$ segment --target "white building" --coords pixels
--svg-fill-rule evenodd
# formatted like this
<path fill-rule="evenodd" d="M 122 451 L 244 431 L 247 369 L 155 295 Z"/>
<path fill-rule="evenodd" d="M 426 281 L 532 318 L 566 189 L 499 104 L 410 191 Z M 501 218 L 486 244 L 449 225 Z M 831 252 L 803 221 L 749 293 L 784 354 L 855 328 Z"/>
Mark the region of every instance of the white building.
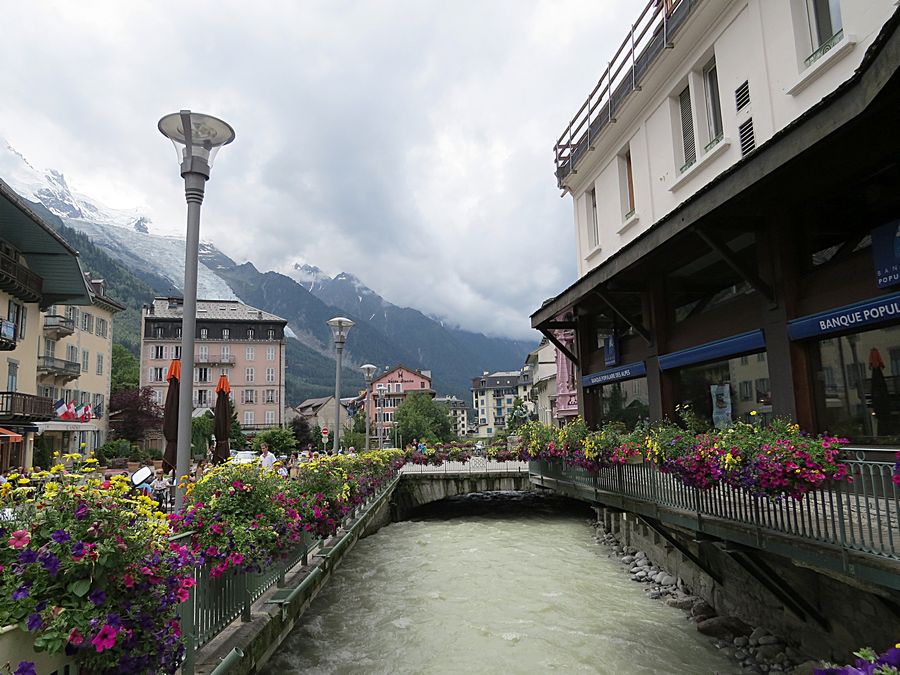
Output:
<path fill-rule="evenodd" d="M 557 371 L 556 348 L 546 337 L 536 349 L 529 354 L 526 360 L 526 365 L 530 366 L 533 380 L 528 403 L 531 412 L 535 414 L 538 420 L 546 424 L 554 424 L 554 416 L 556 404 L 556 389 Z"/>
<path fill-rule="evenodd" d="M 455 434 L 460 437 L 466 436 L 469 428 L 468 410 L 466 402 L 453 395 L 450 396 L 436 397 L 434 402 L 447 406 L 449 410 L 449 415 L 452 421 L 452 427 Z"/>
<path fill-rule="evenodd" d="M 473 379 L 472 392 L 474 409 L 476 414 L 478 435 L 490 437 L 507 428 L 508 416 L 512 409 L 516 398 L 529 401 L 532 383 L 532 366 L 526 365 L 521 370 L 513 371 L 484 372 L 481 377 Z"/>

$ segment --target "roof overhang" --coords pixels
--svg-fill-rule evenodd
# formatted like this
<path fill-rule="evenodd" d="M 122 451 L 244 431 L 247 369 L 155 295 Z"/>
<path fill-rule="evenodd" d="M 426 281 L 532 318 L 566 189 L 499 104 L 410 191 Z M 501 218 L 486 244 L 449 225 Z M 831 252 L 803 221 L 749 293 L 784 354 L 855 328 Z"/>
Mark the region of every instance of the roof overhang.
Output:
<path fill-rule="evenodd" d="M 555 327 L 554 322 L 578 303 L 658 248 L 696 225 L 708 215 L 811 149 L 837 130 L 864 112 L 897 74 L 900 66 L 900 33 L 896 30 L 900 20 L 900 10 L 896 10 L 870 48 L 854 75 L 805 113 L 777 133 L 754 152 L 730 167 L 653 225 L 645 232 L 540 308 L 531 315 L 531 326 L 543 332 Z"/>
<path fill-rule="evenodd" d="M 29 269 L 43 278 L 41 305 L 45 307 L 54 304 L 91 305 L 91 293 L 80 265 L 78 253 L 57 233 L 17 194 L 4 182 L 0 179 L 0 236 L 14 246 L 25 257 Z"/>

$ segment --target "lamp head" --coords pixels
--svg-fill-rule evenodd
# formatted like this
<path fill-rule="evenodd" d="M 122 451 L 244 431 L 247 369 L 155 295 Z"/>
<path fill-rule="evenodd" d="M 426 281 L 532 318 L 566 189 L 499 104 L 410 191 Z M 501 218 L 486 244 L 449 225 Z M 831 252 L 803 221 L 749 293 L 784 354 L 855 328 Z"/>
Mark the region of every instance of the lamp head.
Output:
<path fill-rule="evenodd" d="M 354 322 L 347 318 L 343 317 L 336 317 L 326 321 L 332 332 L 332 334 L 336 347 L 341 348 L 346 340 L 347 334 L 350 328 L 354 326 Z"/>
<path fill-rule="evenodd" d="M 361 368 L 366 382 L 369 383 L 372 381 L 374 374 L 377 370 L 377 366 L 370 364 L 364 364 Z"/>
<path fill-rule="evenodd" d="M 233 128 L 225 122 L 213 116 L 183 110 L 178 113 L 169 114 L 160 119 L 158 127 L 162 134 L 172 141 L 177 151 L 182 173 L 200 173 L 208 178 L 209 172 L 219 148 L 232 142 L 236 136 Z"/>

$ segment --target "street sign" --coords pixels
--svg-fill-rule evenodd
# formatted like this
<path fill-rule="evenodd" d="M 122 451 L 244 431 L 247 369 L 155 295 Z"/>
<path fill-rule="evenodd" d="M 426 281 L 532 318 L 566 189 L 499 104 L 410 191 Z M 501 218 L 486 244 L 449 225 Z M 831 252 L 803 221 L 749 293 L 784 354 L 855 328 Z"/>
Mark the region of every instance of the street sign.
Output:
<path fill-rule="evenodd" d="M 328 427 L 322 427 L 321 432 L 323 436 L 327 436 L 329 434 L 329 430 Z"/>

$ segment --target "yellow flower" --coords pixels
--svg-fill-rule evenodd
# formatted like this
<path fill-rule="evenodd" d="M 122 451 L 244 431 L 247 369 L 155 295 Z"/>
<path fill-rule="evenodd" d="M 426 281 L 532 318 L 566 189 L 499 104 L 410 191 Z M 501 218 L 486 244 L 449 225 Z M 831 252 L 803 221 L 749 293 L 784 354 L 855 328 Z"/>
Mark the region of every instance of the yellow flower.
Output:
<path fill-rule="evenodd" d="M 17 480 L 18 485 L 26 485 L 30 483 L 29 479 L 25 477 L 22 477 Z"/>
<path fill-rule="evenodd" d="M 64 465 L 60 464 L 54 464 L 50 469 L 50 473 L 53 474 L 64 473 L 65 469 Z"/>
<path fill-rule="evenodd" d="M 757 411 L 753 410 L 748 413 L 752 416 L 756 416 L 758 415 Z"/>
<path fill-rule="evenodd" d="M 63 457 L 64 460 L 76 460 L 81 458 L 81 454 L 79 453 L 66 453 Z"/>

